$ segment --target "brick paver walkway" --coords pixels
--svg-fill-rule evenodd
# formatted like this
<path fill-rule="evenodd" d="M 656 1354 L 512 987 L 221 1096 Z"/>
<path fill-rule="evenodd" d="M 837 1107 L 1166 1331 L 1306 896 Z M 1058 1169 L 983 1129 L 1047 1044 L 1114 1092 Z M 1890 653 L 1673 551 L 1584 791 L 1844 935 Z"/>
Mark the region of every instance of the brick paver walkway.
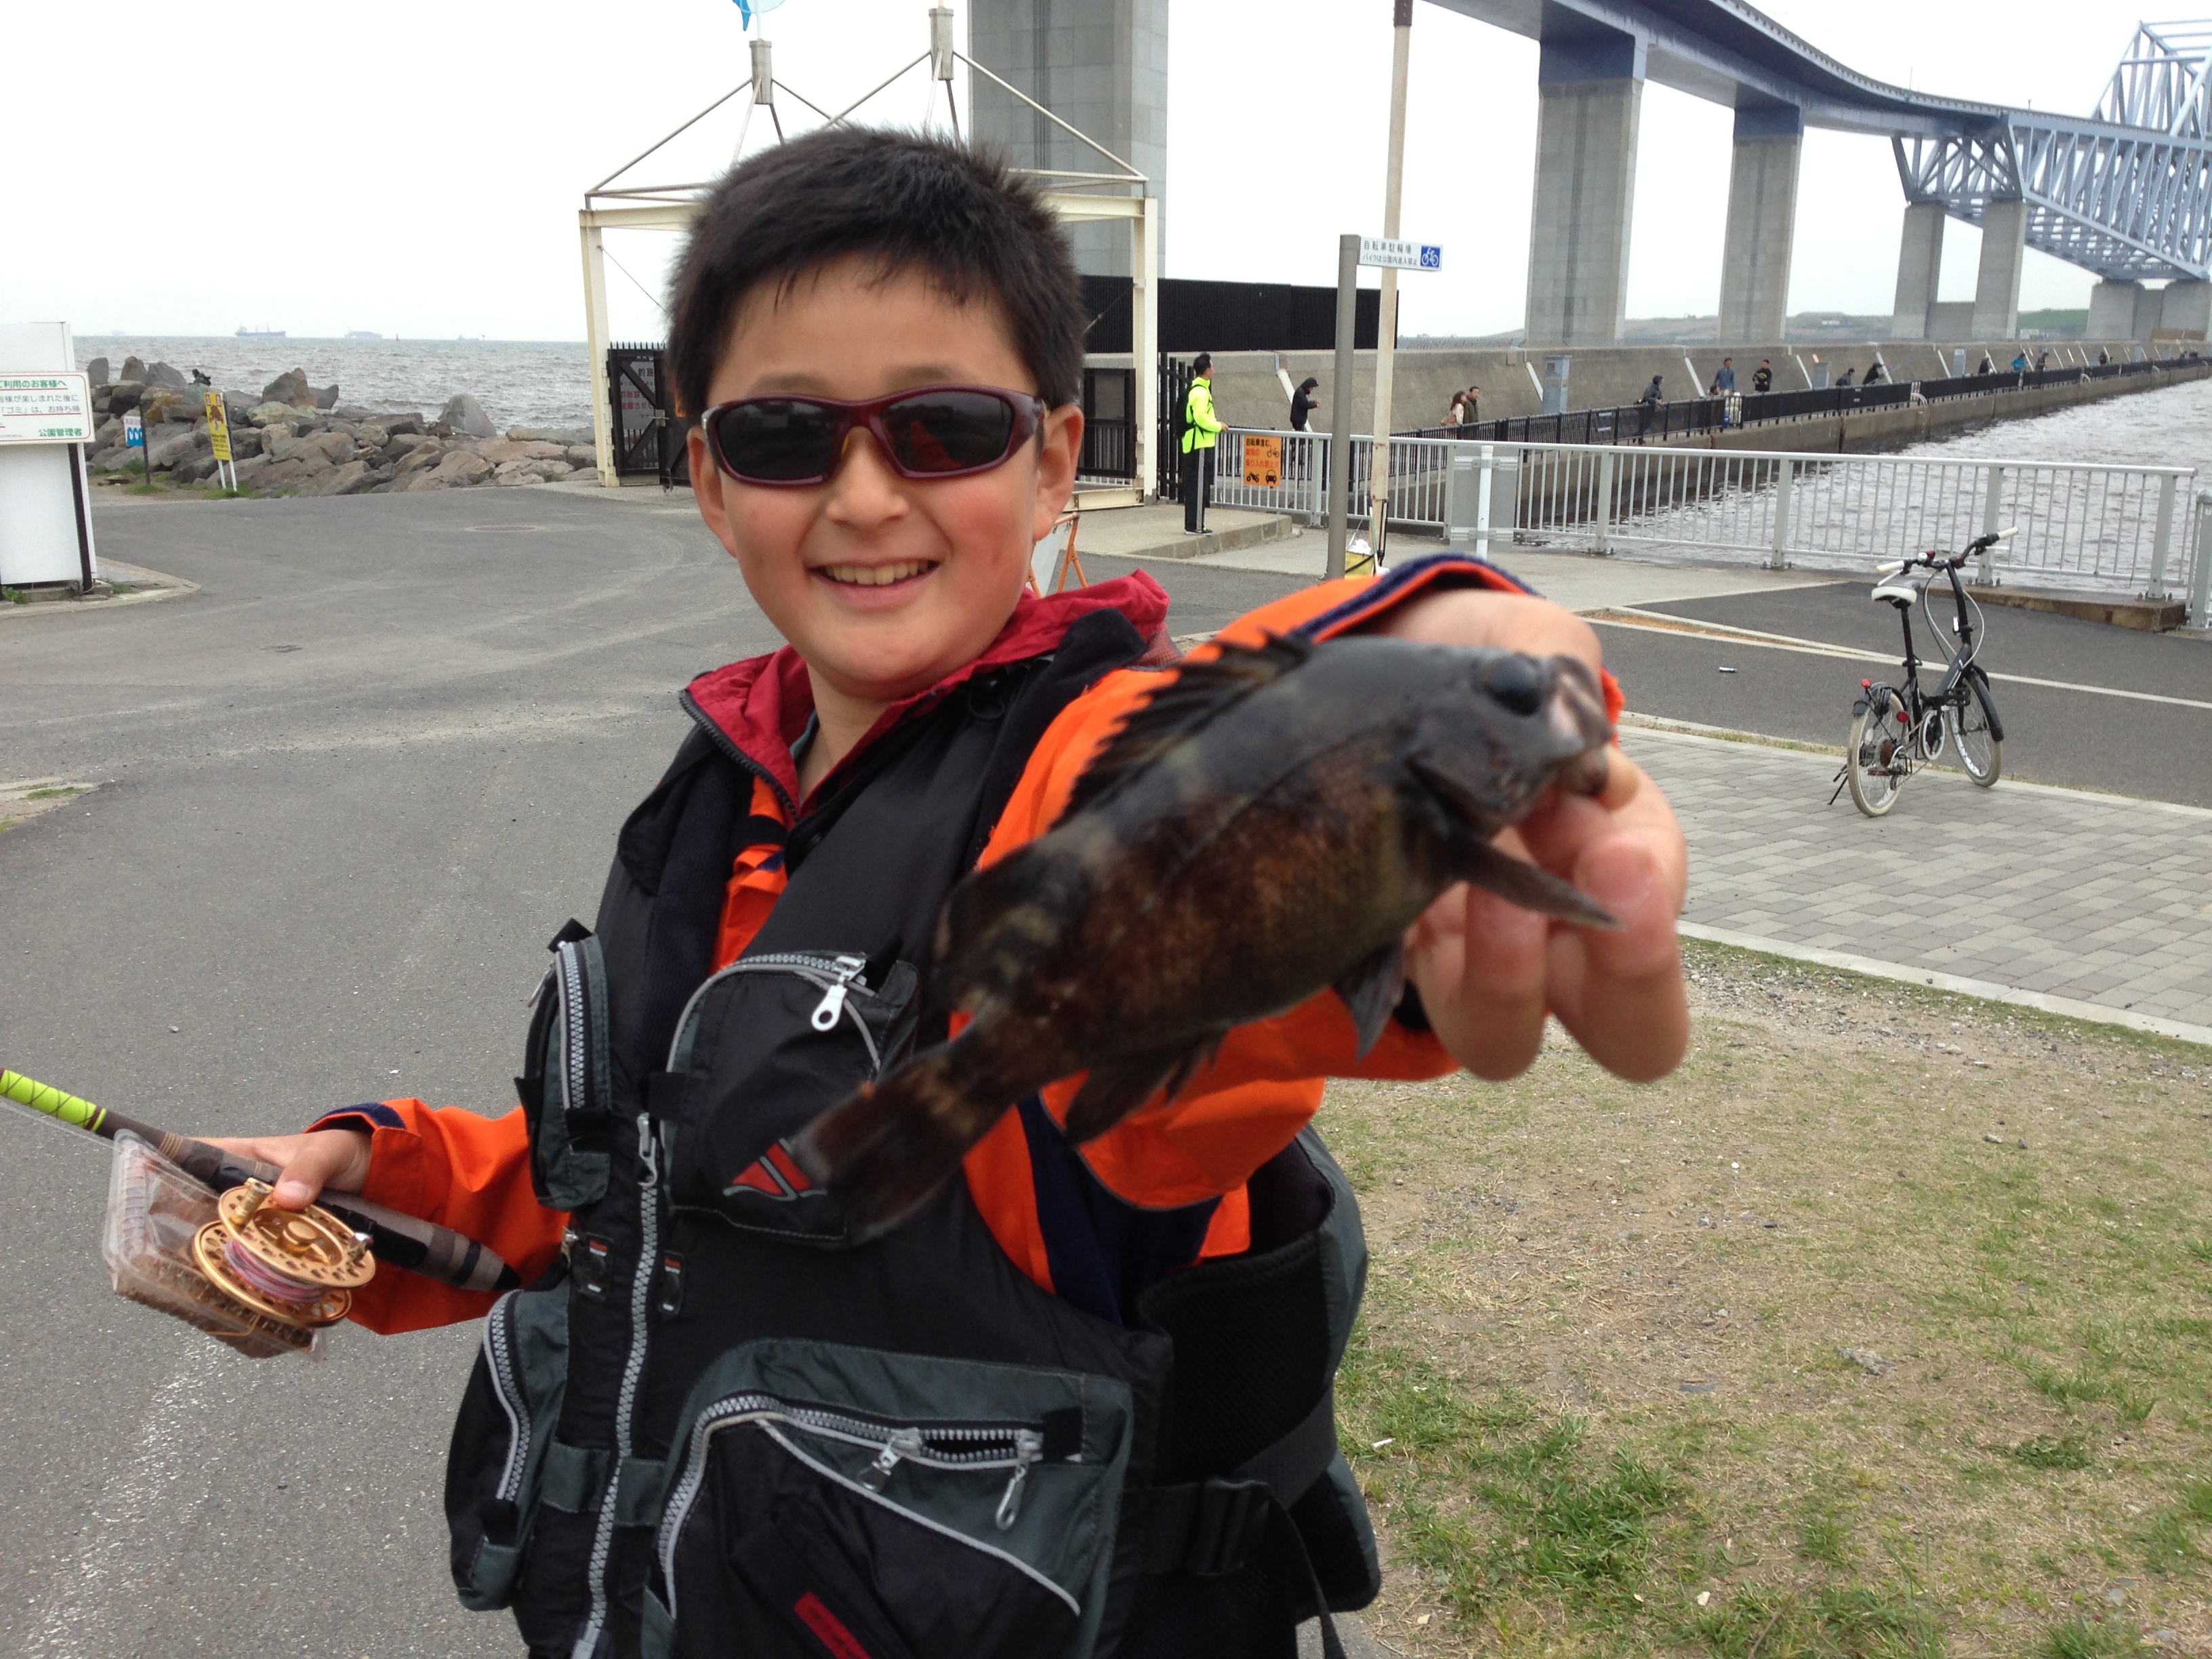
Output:
<path fill-rule="evenodd" d="M 2002 781 L 1983 792 L 1960 774 L 1933 770 L 1911 778 L 1888 817 L 1869 821 L 1843 799 L 1826 805 L 1840 757 L 1629 727 L 1623 743 L 1667 791 L 1685 825 L 1692 860 L 1686 922 L 1739 943 L 1765 941 L 1786 952 L 1820 951 L 2181 1024 L 2212 1036 L 2212 811 Z"/>

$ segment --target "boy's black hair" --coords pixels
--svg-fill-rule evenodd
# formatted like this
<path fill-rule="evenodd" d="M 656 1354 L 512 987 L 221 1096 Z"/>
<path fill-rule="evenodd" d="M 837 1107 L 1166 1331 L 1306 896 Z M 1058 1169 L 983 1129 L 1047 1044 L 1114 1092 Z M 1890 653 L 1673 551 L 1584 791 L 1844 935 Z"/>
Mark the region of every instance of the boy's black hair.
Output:
<path fill-rule="evenodd" d="M 834 261 L 858 257 L 888 276 L 911 271 L 924 275 L 956 301 L 994 301 L 1040 395 L 1054 406 L 1077 400 L 1087 319 L 1069 246 L 1055 218 L 1031 187 L 995 155 L 945 138 L 860 128 L 824 128 L 763 152 L 731 170 L 704 204 L 684 249 L 674 279 L 667 350 L 680 409 L 695 416 L 705 407 L 740 301 L 764 283 L 781 292 Z"/>
<path fill-rule="evenodd" d="M 1207 373 L 1212 365 L 1210 353 L 1201 351 L 1193 362 L 1193 374 Z"/>

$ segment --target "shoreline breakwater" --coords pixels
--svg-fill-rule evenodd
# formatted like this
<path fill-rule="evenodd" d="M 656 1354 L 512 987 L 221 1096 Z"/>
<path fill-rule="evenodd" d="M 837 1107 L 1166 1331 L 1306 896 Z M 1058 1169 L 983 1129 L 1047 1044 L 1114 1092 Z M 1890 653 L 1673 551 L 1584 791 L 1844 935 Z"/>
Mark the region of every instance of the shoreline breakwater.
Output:
<path fill-rule="evenodd" d="M 339 385 L 312 387 L 303 369 L 278 374 L 258 393 L 221 389 L 239 488 L 264 494 L 331 495 L 539 483 L 596 467 L 590 428 L 496 428 L 477 398 L 466 392 L 450 398 L 437 414 L 374 410 L 343 402 Z M 167 362 L 146 363 L 134 355 L 112 380 L 106 358 L 89 362 L 97 427 L 88 461 L 94 478 L 121 482 L 167 476 L 176 485 L 198 484 L 217 472 L 204 399 L 216 386 L 196 382 Z M 143 450 L 124 446 L 125 414 L 140 414 L 146 439 Z"/>

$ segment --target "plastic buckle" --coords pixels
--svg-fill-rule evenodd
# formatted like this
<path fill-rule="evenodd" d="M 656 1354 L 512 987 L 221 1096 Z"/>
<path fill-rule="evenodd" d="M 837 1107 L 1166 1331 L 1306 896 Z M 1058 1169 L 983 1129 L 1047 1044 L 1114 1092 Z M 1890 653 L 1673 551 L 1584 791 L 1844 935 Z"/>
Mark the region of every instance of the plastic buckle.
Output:
<path fill-rule="evenodd" d="M 1218 1577 L 1237 1572 L 1256 1553 L 1266 1529 L 1272 1496 L 1267 1483 L 1256 1480 L 1235 1481 L 1216 1478 L 1206 1480 L 1200 1488 L 1184 1557 L 1184 1571 L 1200 1577 Z"/>

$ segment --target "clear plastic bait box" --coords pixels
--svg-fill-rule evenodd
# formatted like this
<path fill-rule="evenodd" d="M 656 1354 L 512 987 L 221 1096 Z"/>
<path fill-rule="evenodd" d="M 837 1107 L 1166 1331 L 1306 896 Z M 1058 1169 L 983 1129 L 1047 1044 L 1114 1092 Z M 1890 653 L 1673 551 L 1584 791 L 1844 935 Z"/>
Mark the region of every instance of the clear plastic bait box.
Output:
<path fill-rule="evenodd" d="M 219 1218 L 217 1196 L 143 1141 L 127 1134 L 117 1136 L 102 1238 L 102 1254 L 118 1295 L 183 1320 L 252 1358 L 270 1358 L 293 1352 L 320 1357 L 326 1333 L 289 1325 L 240 1304 L 210 1282 L 194 1263 L 193 1240 L 202 1227 Z"/>

